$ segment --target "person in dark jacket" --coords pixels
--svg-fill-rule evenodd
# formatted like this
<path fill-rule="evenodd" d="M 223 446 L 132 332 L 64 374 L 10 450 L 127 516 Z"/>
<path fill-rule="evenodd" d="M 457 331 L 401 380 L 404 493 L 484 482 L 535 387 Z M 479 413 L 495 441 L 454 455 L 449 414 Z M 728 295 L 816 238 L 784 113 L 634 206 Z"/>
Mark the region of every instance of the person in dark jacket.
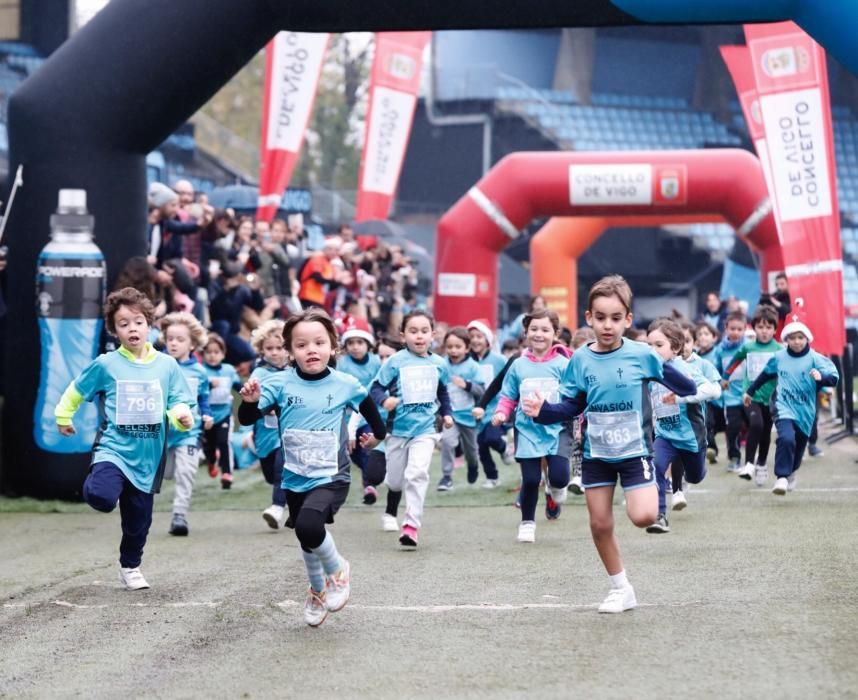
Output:
<path fill-rule="evenodd" d="M 210 311 L 212 330 L 224 339 L 227 347 L 226 360 L 229 364 L 237 365 L 252 362 L 256 355 L 249 342 L 240 336 L 242 310 L 246 307 L 261 313 L 265 306 L 265 302 L 259 290 L 251 288 L 242 282 L 242 272 L 241 265 L 231 261 L 225 265 L 221 278 L 212 285 Z"/>

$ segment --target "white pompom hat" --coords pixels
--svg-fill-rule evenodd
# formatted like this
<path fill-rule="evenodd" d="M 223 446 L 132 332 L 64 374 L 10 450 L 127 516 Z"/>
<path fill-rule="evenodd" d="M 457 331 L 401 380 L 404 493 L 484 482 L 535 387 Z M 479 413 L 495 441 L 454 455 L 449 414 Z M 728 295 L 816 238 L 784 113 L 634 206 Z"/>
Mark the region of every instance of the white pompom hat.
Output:
<path fill-rule="evenodd" d="M 811 344 L 813 341 L 813 335 L 805 323 L 800 322 L 802 321 L 795 320 L 785 325 L 781 333 L 781 341 L 785 343 L 788 336 L 794 333 L 802 333 Z"/>
<path fill-rule="evenodd" d="M 494 335 L 488 324 L 489 324 L 488 319 L 477 319 L 470 322 L 467 327 L 469 330 L 472 328 L 477 330 L 485 336 L 489 346 L 491 346 L 494 340 Z"/>

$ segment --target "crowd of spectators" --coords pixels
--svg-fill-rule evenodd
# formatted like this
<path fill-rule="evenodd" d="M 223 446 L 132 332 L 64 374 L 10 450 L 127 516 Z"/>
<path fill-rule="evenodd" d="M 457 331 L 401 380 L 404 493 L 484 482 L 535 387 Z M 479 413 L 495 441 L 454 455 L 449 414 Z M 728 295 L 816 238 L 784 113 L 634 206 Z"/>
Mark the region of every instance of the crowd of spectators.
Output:
<path fill-rule="evenodd" d="M 321 250 L 310 250 L 301 215 L 269 222 L 238 215 L 230 209 L 214 209 L 203 195 L 196 196 L 191 182 L 180 180 L 171 187 L 155 181 L 148 189 L 148 256 L 129 259 L 118 275 L 113 288 L 132 286 L 144 292 L 155 302 L 160 316 L 173 311 L 191 311 L 206 327 L 222 336 L 227 343 L 227 361 L 238 366 L 251 361 L 256 357 L 248 341 L 253 329 L 270 318 L 285 318 L 313 305 L 325 308 L 339 326 L 344 328 L 355 318 L 365 319 L 376 335 L 397 334 L 400 317 L 416 300 L 417 268 L 399 246 L 387 245 L 375 236 L 356 236 L 350 225 L 342 224 L 336 234 L 326 237 Z"/>

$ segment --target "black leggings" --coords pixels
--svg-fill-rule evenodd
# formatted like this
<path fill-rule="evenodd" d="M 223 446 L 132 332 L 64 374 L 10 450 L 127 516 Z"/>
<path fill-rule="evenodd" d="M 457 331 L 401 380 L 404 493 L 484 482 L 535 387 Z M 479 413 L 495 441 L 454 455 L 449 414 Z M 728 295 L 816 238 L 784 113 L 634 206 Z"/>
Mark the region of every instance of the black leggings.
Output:
<path fill-rule="evenodd" d="M 207 463 L 214 464 L 216 460 L 218 449 L 220 453 L 218 464 L 223 474 L 228 474 L 232 472 L 232 459 L 231 450 L 229 442 L 229 436 L 232 418 L 229 417 L 224 420 L 213 424 L 211 428 L 204 431 L 203 450 Z"/>
<path fill-rule="evenodd" d="M 732 461 L 739 462 L 741 458 L 741 453 L 739 445 L 739 437 L 742 425 L 745 420 L 745 413 L 742 406 L 729 406 L 725 408 L 726 424 L 726 433 L 728 453 L 728 458 Z"/>
<path fill-rule="evenodd" d="M 715 450 L 717 456 L 718 450 L 715 437 L 718 432 L 726 432 L 727 426 L 724 407 L 715 405 L 711 402 L 707 402 L 706 409 L 707 447 Z"/>
<path fill-rule="evenodd" d="M 770 408 L 766 405 L 752 401 L 749 407 L 745 407 L 749 425 L 746 443 L 746 463 L 762 465 L 766 464 L 771 438 L 773 423 Z"/>

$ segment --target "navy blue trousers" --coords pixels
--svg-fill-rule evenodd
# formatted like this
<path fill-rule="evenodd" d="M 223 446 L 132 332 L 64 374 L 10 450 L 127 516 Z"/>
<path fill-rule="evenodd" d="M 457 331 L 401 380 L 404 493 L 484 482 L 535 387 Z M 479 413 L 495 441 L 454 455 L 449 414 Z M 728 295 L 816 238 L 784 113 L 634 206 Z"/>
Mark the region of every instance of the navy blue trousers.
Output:
<path fill-rule="evenodd" d="M 775 458 L 775 475 L 779 478 L 787 478 L 800 467 L 809 438 L 799 429 L 797 424 L 791 419 L 780 419 L 776 421 L 777 432 Z"/>
<path fill-rule="evenodd" d="M 266 482 L 272 485 L 272 504 L 283 507 L 287 506 L 286 493 L 282 488 L 283 462 L 283 453 L 281 448 L 278 447 L 268 455 L 264 457 L 260 458 L 260 464 Z"/>
<path fill-rule="evenodd" d="M 542 477 L 542 458 L 529 458 L 525 459 L 519 458 L 522 477 L 521 494 L 521 504 L 522 521 L 534 521 L 538 498 L 540 481 Z M 550 486 L 554 488 L 564 488 L 568 485 L 570 478 L 570 463 L 568 457 L 549 455 L 545 457 L 548 467 L 548 481 Z"/>
<path fill-rule="evenodd" d="M 492 448 L 503 456 L 506 449 L 506 441 L 504 440 L 505 426 L 494 426 L 487 422 L 485 427 L 479 432 L 477 438 L 478 454 L 487 479 L 498 479 L 498 470 L 491 453 Z"/>
<path fill-rule="evenodd" d="M 99 462 L 92 465 L 91 470 L 84 483 L 83 494 L 85 502 L 95 509 L 102 512 L 112 512 L 118 503 L 120 508 L 122 535 L 120 546 L 120 566 L 127 568 L 136 568 L 140 565 L 152 518 L 154 495 L 137 489 L 127 478 L 118 467 L 109 462 Z"/>
<path fill-rule="evenodd" d="M 680 491 L 683 475 L 688 483 L 699 484 L 705 477 L 707 472 L 705 462 L 706 447 L 696 452 L 678 449 L 667 440 L 657 436 L 653 443 L 658 491 L 659 513 L 666 513 L 666 496 L 668 488 L 668 481 L 666 475 L 667 468 L 672 465 L 671 470 L 672 492 Z"/>

